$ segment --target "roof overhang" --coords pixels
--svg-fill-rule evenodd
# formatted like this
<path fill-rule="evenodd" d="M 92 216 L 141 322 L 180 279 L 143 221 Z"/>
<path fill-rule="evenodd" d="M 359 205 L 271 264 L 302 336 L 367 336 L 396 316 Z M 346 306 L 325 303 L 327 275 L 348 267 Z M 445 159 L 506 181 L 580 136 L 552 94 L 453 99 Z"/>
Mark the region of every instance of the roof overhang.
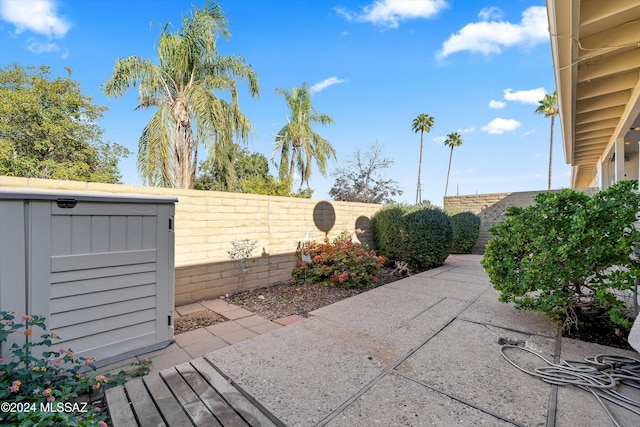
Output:
<path fill-rule="evenodd" d="M 550 37 L 564 148 L 565 162 L 573 166 L 571 186 L 575 188 L 588 187 L 594 181 L 597 171 L 597 166 L 617 140 L 622 139 L 637 144 L 640 137 L 640 2 L 636 0 L 547 0 Z M 638 126 L 639 130 L 629 130 Z"/>

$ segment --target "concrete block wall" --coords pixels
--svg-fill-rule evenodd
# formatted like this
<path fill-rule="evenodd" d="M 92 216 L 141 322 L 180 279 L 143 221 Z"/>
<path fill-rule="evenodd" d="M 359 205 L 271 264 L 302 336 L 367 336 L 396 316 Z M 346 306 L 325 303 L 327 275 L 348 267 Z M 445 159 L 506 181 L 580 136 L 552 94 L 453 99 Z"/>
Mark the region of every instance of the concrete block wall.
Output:
<path fill-rule="evenodd" d="M 121 185 L 0 176 L 0 188 L 15 190 L 21 188 L 128 194 L 171 196 L 178 198 L 175 216 L 175 302 L 179 305 L 256 288 L 289 280 L 296 261 L 295 249 L 308 233 L 310 240 L 332 239 L 343 231 L 353 233 L 360 228 L 364 233 L 358 235 L 360 241 L 374 247 L 373 225 L 370 219 L 381 205 L 352 203 L 245 194 Z M 231 260 L 227 251 L 232 250 L 233 242 L 246 239 L 258 241 L 252 257 L 244 263 L 239 260 Z"/>
<path fill-rule="evenodd" d="M 534 203 L 534 199 L 536 195 L 547 190 L 541 191 L 512 192 L 458 196 L 448 196 L 444 198 L 444 208 L 448 211 L 470 211 L 480 216 L 481 220 L 480 236 L 474 248 L 474 253 L 482 254 L 491 236 L 488 230 L 493 225 L 500 222 L 504 219 L 504 213 L 509 206 L 526 207 Z M 594 188 L 578 189 L 578 190 L 589 194 L 595 193 L 598 190 Z M 557 192 L 562 190 L 551 190 L 551 192 Z"/>

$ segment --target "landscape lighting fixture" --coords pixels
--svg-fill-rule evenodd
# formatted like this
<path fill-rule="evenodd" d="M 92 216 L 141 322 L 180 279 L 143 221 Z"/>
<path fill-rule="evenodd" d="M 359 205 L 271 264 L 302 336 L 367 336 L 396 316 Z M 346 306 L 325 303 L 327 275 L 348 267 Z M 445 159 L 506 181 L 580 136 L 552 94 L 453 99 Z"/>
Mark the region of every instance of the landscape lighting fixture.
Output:
<path fill-rule="evenodd" d="M 634 126 L 636 127 L 631 127 L 630 130 L 633 131 L 640 131 L 640 126 Z"/>

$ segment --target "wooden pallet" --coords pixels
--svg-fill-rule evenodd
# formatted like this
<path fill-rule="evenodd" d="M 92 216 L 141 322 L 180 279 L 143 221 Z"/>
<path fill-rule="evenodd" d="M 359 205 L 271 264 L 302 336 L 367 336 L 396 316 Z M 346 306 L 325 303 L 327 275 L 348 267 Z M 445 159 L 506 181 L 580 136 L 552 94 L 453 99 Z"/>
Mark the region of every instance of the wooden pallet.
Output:
<path fill-rule="evenodd" d="M 210 362 L 203 358 L 198 359 L 143 377 L 133 379 L 121 386 L 114 387 L 104 391 L 113 427 L 150 426 L 167 426 L 171 427 L 196 426 L 283 426 L 285 425 L 250 396 L 234 385 L 219 372 Z"/>

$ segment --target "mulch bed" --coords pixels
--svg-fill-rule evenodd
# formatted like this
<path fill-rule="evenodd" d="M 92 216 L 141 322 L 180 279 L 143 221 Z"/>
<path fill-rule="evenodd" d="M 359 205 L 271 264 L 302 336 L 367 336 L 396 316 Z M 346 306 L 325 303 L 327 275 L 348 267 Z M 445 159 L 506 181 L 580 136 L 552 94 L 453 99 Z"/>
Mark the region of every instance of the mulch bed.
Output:
<path fill-rule="evenodd" d="M 226 320 L 214 312 L 209 310 L 204 310 L 199 312 L 177 318 L 174 321 L 174 334 L 178 334 L 198 329 L 203 327 L 210 326 L 214 324 L 223 322 Z"/>

